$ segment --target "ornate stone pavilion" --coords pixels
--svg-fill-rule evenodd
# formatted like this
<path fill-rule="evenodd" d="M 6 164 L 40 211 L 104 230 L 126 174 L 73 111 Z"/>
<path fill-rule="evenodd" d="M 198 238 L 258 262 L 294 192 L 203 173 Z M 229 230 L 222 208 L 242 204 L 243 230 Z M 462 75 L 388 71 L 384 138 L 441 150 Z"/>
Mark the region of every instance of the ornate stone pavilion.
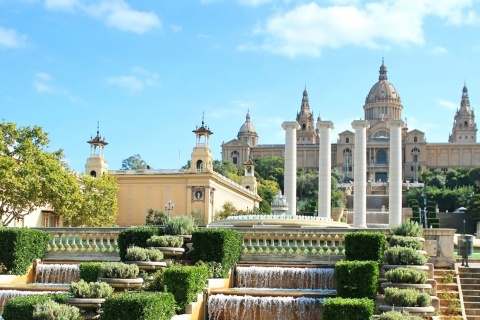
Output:
<path fill-rule="evenodd" d="M 406 122 L 401 129 L 402 155 L 402 180 L 416 181 L 420 170 L 430 170 L 439 169 L 445 172 L 458 167 L 475 167 L 480 165 L 480 145 L 476 140 L 477 127 L 475 122 L 474 113 L 470 106 L 467 87 L 463 86 L 460 107 L 453 118 L 453 126 L 448 143 L 427 143 L 424 132 L 417 129 L 409 131 Z M 367 180 L 372 181 L 379 181 L 386 182 L 389 178 L 389 149 L 390 131 L 386 123 L 391 119 L 401 120 L 403 107 L 400 96 L 393 85 L 388 79 L 386 66 L 382 63 L 379 72 L 379 78 L 367 95 L 364 106 L 364 119 L 368 121 L 370 126 L 367 131 Z M 250 159 L 256 159 L 271 155 L 284 156 L 284 144 L 266 145 L 259 144 L 260 139 L 251 120 L 250 112 L 248 111 L 245 123 L 241 126 L 236 138 L 222 144 L 222 159 L 240 165 Z M 304 89 L 300 109 L 296 116 L 296 120 L 301 127 L 297 131 L 297 167 L 317 170 L 319 161 L 318 156 L 319 145 L 318 130 L 309 104 L 308 91 Z M 337 143 L 332 143 L 332 168 L 336 168 L 343 173 L 346 177 L 353 178 L 355 132 L 346 129 L 338 135 Z"/>

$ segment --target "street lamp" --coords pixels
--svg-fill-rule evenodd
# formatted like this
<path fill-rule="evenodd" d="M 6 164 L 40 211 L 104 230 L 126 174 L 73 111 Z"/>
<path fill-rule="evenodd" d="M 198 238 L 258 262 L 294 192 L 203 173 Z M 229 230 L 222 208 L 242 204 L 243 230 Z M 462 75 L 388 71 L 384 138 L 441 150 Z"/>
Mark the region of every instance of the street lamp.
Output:
<path fill-rule="evenodd" d="M 170 210 L 171 212 L 174 208 L 174 204 L 171 200 L 170 198 L 165 205 L 165 210 L 167 213 L 168 218 L 170 219 Z"/>
<path fill-rule="evenodd" d="M 414 139 L 414 147 L 413 151 L 414 169 L 414 183 L 417 183 L 418 181 L 418 154 L 417 141 L 417 137 L 415 134 Z"/>

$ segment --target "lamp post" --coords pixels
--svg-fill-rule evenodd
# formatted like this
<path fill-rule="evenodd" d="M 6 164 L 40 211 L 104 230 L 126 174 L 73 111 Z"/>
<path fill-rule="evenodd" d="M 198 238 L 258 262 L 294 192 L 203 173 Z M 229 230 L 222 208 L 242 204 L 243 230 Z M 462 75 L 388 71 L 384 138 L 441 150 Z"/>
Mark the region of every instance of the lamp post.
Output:
<path fill-rule="evenodd" d="M 412 182 L 417 183 L 418 181 L 418 154 L 417 141 L 417 137 L 415 134 L 414 139 L 414 147 L 413 151 L 414 169 L 414 181 Z"/>
<path fill-rule="evenodd" d="M 168 218 L 170 219 L 170 210 L 171 212 L 174 208 L 174 204 L 171 200 L 170 198 L 165 205 L 165 210 L 167 213 Z"/>

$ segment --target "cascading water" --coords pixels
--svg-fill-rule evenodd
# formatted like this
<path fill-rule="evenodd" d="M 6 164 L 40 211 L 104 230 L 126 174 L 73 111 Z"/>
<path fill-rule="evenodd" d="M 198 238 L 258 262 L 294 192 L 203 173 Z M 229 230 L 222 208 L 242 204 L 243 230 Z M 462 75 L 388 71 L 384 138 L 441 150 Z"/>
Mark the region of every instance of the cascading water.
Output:
<path fill-rule="evenodd" d="M 73 281 L 77 281 L 79 274 L 79 268 L 77 264 L 37 264 L 36 271 L 35 283 L 46 283 L 69 284 Z"/>

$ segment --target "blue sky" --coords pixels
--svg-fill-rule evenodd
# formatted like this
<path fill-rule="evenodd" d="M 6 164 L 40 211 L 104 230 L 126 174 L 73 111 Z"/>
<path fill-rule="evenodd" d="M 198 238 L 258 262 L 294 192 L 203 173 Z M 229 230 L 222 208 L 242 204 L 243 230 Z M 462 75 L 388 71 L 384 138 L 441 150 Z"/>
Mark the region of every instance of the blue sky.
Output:
<path fill-rule="evenodd" d="M 221 143 L 234 139 L 249 110 L 261 144 L 283 143 L 282 121 L 294 120 L 306 85 L 314 114 L 334 123 L 333 142 L 340 131 L 351 130 L 351 120 L 363 118 L 363 105 L 370 88 L 376 83 L 381 62 L 384 56 L 389 79 L 401 96 L 409 129 L 425 131 L 428 142 L 447 142 L 455 112 L 460 103 L 463 84 L 468 84 L 471 106 L 475 109 L 480 102 L 480 0 L 389 0 L 368 2 L 357 0 L 310 1 L 240 0 L 170 0 L 156 1 L 136 0 L 0 0 L 0 115 L 3 120 L 23 125 L 40 125 L 49 133 L 52 149 L 63 148 L 70 168 L 82 172 L 90 151 L 87 140 L 96 133 L 98 120 L 101 134 L 109 143 L 105 151 L 110 169 L 119 169 L 123 159 L 137 153 L 155 169 L 173 169 L 186 164 L 195 143 L 194 128 L 201 123 L 203 111 L 206 123 L 215 134 L 209 139 L 215 159 L 221 159 Z"/>

